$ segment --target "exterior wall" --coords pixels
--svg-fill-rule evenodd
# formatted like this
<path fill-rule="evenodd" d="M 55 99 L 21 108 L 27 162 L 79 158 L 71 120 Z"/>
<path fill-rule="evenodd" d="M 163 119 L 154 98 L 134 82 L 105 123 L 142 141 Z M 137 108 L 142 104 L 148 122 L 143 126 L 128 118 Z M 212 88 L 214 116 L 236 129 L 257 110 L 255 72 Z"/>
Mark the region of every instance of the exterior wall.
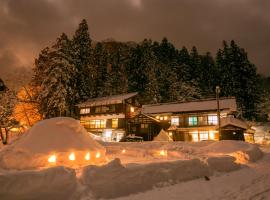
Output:
<path fill-rule="evenodd" d="M 80 122 L 86 129 L 88 131 L 103 139 L 105 141 L 119 141 L 126 133 L 127 120 L 135 114 L 138 109 L 133 103 L 137 105 L 135 100 L 132 98 L 121 103 L 104 105 L 94 106 L 89 106 L 81 107 L 80 114 Z"/>

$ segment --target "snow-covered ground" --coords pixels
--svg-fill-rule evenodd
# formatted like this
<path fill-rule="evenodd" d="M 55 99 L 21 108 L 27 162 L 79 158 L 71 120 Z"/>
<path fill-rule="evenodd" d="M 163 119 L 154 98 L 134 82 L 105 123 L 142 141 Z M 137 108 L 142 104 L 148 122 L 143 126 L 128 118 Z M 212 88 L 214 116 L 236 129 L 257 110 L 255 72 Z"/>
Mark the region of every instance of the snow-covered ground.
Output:
<path fill-rule="evenodd" d="M 0 150 L 0 199 L 21 200 L 42 199 L 73 200 L 114 199 L 122 200 L 133 199 L 147 200 L 152 199 L 207 199 L 211 200 L 218 199 L 270 199 L 270 147 L 255 145 L 239 141 L 201 142 L 197 143 L 183 142 L 164 142 L 160 141 L 131 143 L 111 143 L 97 142 L 87 136 L 79 124 L 69 119 L 58 118 L 45 123 L 40 124 L 23 137 Z M 88 151 L 107 151 L 102 162 L 97 162 L 74 160 L 68 160 L 69 153 L 73 151 L 76 158 Z M 39 165 L 45 162 L 53 150 L 56 155 L 61 155 L 65 161 Z M 81 148 L 79 143 L 84 144 Z M 24 158 L 20 158 L 21 154 Z"/>

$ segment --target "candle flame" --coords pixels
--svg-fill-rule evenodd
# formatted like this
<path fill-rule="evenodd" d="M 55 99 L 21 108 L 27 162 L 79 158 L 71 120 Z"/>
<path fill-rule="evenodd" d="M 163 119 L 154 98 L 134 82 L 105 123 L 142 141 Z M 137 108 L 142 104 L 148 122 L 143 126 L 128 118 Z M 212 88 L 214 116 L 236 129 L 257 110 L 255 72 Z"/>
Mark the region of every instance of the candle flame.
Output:
<path fill-rule="evenodd" d="M 90 153 L 88 152 L 85 156 L 85 160 L 90 160 Z"/>
<path fill-rule="evenodd" d="M 56 156 L 55 155 L 51 155 L 48 159 L 48 162 L 51 163 L 55 163 L 56 161 Z"/>
<path fill-rule="evenodd" d="M 75 155 L 76 154 L 72 153 L 69 155 L 69 160 L 74 161 L 75 159 Z"/>
<path fill-rule="evenodd" d="M 100 158 L 100 152 L 97 152 L 96 154 L 96 158 Z"/>

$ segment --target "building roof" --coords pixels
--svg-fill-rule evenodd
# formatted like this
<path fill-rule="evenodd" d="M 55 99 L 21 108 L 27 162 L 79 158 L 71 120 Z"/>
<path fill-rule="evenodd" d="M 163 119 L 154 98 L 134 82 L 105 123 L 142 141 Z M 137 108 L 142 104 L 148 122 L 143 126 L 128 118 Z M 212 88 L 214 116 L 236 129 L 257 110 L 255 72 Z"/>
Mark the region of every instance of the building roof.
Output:
<path fill-rule="evenodd" d="M 250 128 L 249 127 L 248 125 L 245 121 L 232 117 L 233 116 L 229 116 L 227 117 L 221 118 L 220 121 L 220 127 L 222 128 L 227 126 L 230 125 L 241 128 L 246 130 Z"/>
<path fill-rule="evenodd" d="M 216 99 L 207 99 L 203 100 L 199 100 L 188 102 L 178 103 L 180 102 L 169 103 L 159 104 L 143 105 L 142 108 L 142 113 L 147 114 L 169 113 L 193 112 L 202 111 L 213 111 L 217 110 L 217 104 Z M 233 97 L 229 97 L 231 98 L 222 98 L 219 100 L 220 104 L 220 110 L 229 110 L 229 112 L 233 112 L 237 111 L 236 99 Z"/>
<path fill-rule="evenodd" d="M 85 102 L 77 105 L 79 107 L 96 106 L 101 105 L 105 105 L 112 104 L 121 103 L 125 100 L 137 95 L 137 92 L 133 92 L 135 93 L 129 93 L 125 94 L 115 95 L 103 97 L 89 99 Z"/>

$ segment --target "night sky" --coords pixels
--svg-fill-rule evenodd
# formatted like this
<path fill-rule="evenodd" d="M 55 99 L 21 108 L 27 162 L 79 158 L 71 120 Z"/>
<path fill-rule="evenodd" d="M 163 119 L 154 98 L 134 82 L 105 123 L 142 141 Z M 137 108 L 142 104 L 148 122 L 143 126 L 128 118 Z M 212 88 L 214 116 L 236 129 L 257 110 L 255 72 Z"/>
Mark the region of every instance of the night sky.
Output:
<path fill-rule="evenodd" d="M 259 73 L 270 76 L 270 0 L 0 0 L 0 74 L 22 66 L 29 67 L 33 66 L 34 59 L 42 48 L 53 43 L 60 34 L 64 32 L 71 36 L 74 32 L 78 24 L 83 18 L 87 19 L 89 26 L 92 40 L 98 41 L 110 38 L 121 41 L 141 41 L 145 38 L 149 38 L 160 41 L 165 36 L 179 48 L 183 46 L 190 48 L 195 45 L 201 53 L 209 51 L 215 54 L 218 48 L 220 48 L 223 40 L 229 40 L 233 39 L 249 53 L 250 60 L 257 65 Z"/>

